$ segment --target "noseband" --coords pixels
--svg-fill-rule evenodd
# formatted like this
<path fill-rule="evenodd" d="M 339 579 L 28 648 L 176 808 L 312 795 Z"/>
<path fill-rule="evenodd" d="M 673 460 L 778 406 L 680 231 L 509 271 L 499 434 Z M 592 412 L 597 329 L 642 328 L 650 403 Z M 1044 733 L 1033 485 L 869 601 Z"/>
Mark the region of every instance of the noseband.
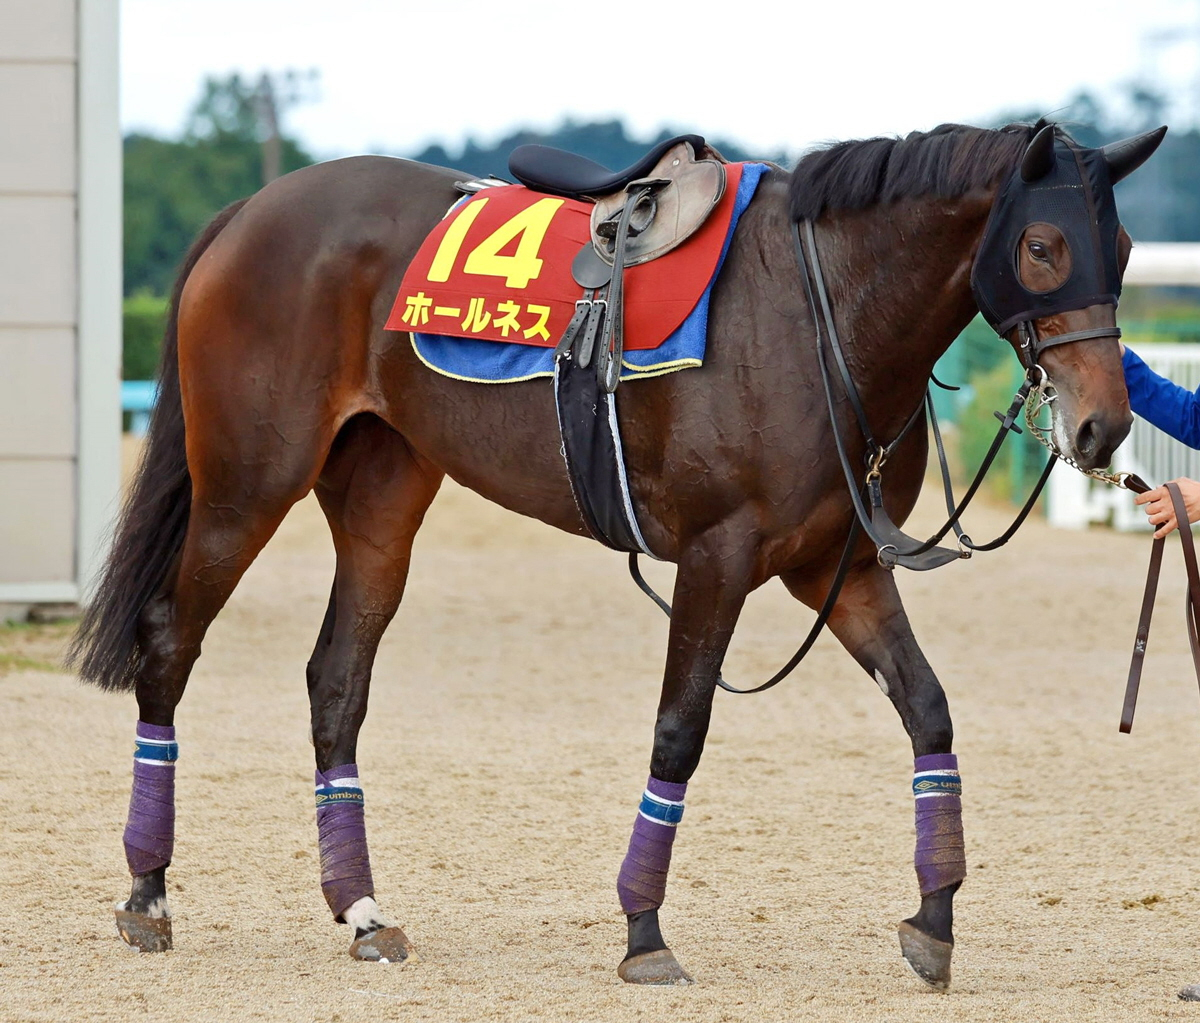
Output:
<path fill-rule="evenodd" d="M 1030 371 L 1038 367 L 1042 354 L 1049 348 L 1068 343 L 1109 337 L 1119 339 L 1122 333 L 1119 327 L 1101 327 L 1069 332 L 1045 338 L 1039 337 L 1035 324 L 1031 321 L 1023 321 L 1018 324 L 1018 336 L 1020 340 L 1018 351 L 1023 366 Z"/>

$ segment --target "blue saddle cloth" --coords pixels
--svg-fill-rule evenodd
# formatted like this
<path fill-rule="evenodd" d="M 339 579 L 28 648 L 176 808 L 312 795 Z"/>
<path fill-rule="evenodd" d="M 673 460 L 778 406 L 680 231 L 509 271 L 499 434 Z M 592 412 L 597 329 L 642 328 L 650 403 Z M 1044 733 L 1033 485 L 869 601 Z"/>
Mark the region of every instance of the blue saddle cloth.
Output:
<path fill-rule="evenodd" d="M 419 333 L 413 333 L 412 340 L 414 350 L 423 363 L 440 374 L 465 381 L 485 383 L 506 383 L 553 376 L 553 349 L 515 343 Z M 723 265 L 731 239 L 741 216 L 753 197 L 760 179 L 769 168 L 765 164 L 749 163 L 743 170 L 725 243 L 712 278 L 688 317 L 658 348 L 624 352 L 621 380 L 653 377 L 702 364 L 706 345 L 709 302 L 713 285 Z"/>

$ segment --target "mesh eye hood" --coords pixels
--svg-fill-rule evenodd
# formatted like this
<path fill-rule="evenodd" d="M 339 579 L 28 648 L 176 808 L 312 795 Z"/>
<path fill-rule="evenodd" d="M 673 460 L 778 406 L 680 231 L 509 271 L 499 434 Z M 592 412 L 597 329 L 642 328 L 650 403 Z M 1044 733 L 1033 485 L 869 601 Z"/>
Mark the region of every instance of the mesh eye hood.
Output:
<path fill-rule="evenodd" d="M 1117 305 L 1122 286 L 1117 261 L 1117 238 L 1120 226 L 1107 162 L 1101 149 L 1082 149 L 1061 138 L 1055 140 L 1053 168 L 1034 182 L 1025 182 L 1018 167 L 997 194 L 972 271 L 972 290 L 983 317 L 1002 336 L 1020 322 L 1099 304 Z M 1058 227 L 1070 248 L 1073 266 L 1069 277 L 1058 289 L 1047 293 L 1031 292 L 1021 282 L 1017 268 L 1018 246 L 1026 227 L 1039 221 Z"/>

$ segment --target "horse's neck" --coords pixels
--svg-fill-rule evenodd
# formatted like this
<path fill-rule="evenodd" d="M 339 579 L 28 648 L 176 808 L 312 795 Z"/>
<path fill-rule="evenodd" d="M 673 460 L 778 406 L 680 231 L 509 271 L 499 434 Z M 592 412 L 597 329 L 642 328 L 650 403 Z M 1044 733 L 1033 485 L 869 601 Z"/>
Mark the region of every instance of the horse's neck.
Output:
<path fill-rule="evenodd" d="M 823 218 L 820 245 L 826 278 L 853 370 L 866 406 L 892 407 L 901 422 L 920 399 L 934 365 L 977 311 L 970 287 L 970 271 L 991 203 L 991 197 L 976 195 L 956 200 L 921 199 Z M 876 427 L 884 434 L 886 424 L 881 421 Z"/>

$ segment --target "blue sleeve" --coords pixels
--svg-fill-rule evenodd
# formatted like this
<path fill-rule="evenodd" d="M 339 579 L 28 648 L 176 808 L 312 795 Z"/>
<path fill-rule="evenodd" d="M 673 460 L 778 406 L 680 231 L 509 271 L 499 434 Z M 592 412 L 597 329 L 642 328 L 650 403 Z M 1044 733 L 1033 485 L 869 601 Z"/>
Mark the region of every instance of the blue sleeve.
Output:
<path fill-rule="evenodd" d="M 1132 411 L 1159 429 L 1192 448 L 1200 448 L 1200 392 L 1192 392 L 1154 372 L 1127 346 L 1123 358 L 1123 369 Z"/>

